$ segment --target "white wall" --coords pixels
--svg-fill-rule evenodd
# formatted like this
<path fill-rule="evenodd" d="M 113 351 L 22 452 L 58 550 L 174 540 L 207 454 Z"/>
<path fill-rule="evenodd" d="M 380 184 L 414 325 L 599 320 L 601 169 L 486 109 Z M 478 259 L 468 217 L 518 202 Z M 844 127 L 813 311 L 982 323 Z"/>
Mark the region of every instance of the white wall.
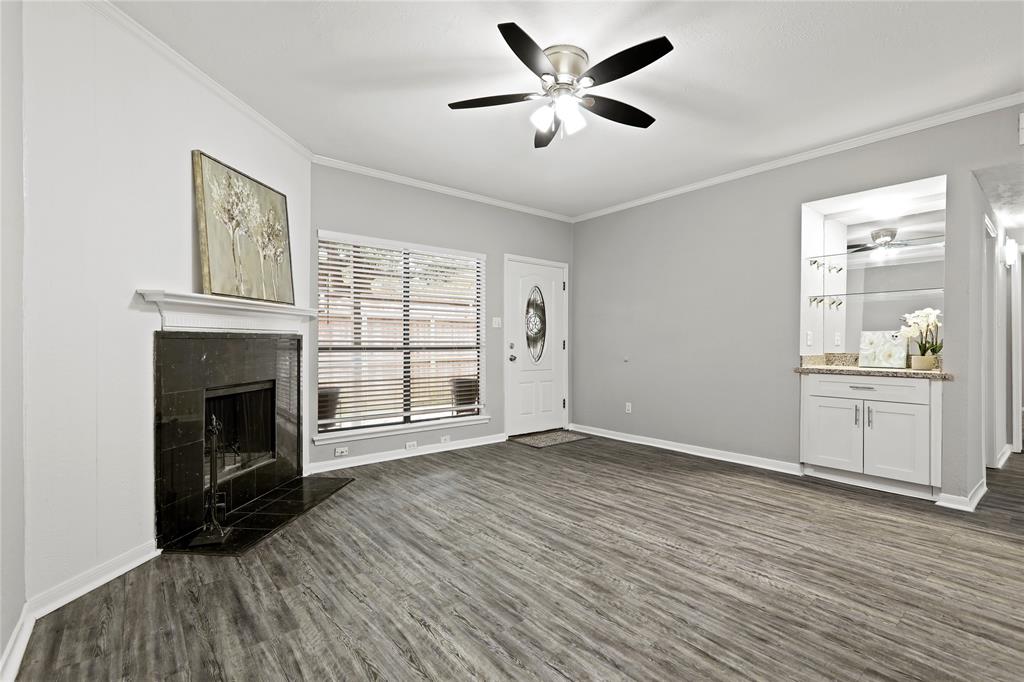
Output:
<path fill-rule="evenodd" d="M 109 8 L 94 9 L 81 3 L 31 4 L 24 9 L 26 238 L 25 243 L 25 335 L 27 490 L 27 585 L 30 598 L 126 552 L 152 545 L 154 534 L 153 332 L 159 327 L 158 314 L 135 297 L 137 287 L 195 292 L 199 279 L 193 215 L 190 149 L 199 148 L 280 190 L 288 196 L 297 306 L 308 306 L 310 167 L 306 154 L 230 102 L 112 15 Z"/>
<path fill-rule="evenodd" d="M 1017 142 L 1018 108 L 1010 108 L 913 133 L 696 191 L 574 225 L 573 419 L 576 423 L 794 463 L 798 461 L 799 381 L 793 370 L 797 355 L 801 203 L 942 174 L 947 175 L 947 216 L 945 365 L 957 378 L 944 386 L 943 445 L 943 492 L 965 496 L 981 478 L 980 339 L 983 253 L 980 211 L 972 192 L 979 189 L 972 170 L 1022 159 Z M 632 414 L 624 414 L 623 403 L 633 402 Z"/>
<path fill-rule="evenodd" d="M 0 231 L 0 652 L 6 647 L 25 601 L 24 491 L 22 325 L 23 225 L 22 68 L 22 3 L 3 1 L 0 5 L 0 223 L 3 227 Z"/>
<path fill-rule="evenodd" d="M 323 166 L 315 165 L 312 172 L 312 219 L 314 228 L 481 253 L 486 254 L 486 338 L 485 395 L 486 411 L 492 418 L 490 423 L 451 429 L 420 432 L 413 436 L 399 435 L 347 442 L 350 457 L 403 449 L 405 441 L 416 440 L 420 447 L 439 444 L 442 433 L 450 435 L 452 441 L 493 436 L 504 432 L 504 399 L 502 375 L 506 354 L 503 344 L 503 329 L 493 329 L 491 319 L 503 315 L 503 255 L 508 253 L 564 262 L 571 261 L 571 227 L 565 223 Z M 312 448 L 310 461 L 324 462 L 333 460 L 334 444 Z M 310 381 L 311 406 L 316 406 L 316 383 Z M 310 267 L 315 271 L 315 252 L 311 257 Z M 315 281 L 310 291 L 315 292 Z"/>

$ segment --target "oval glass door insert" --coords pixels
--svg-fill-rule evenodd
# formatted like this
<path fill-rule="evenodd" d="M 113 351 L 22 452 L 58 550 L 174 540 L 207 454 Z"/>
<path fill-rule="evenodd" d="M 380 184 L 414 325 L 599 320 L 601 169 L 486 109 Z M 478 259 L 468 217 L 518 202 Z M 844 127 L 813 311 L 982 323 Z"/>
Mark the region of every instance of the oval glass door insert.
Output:
<path fill-rule="evenodd" d="M 539 362 L 544 352 L 546 336 L 546 315 L 544 298 L 539 288 L 535 285 L 531 290 L 526 303 L 525 322 L 527 345 L 535 364 Z"/>

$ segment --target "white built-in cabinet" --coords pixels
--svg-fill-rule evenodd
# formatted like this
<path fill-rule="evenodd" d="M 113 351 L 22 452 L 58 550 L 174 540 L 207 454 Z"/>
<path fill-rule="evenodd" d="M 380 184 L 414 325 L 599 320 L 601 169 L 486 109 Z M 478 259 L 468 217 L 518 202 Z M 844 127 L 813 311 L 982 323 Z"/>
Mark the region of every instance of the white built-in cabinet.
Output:
<path fill-rule="evenodd" d="M 843 480 L 842 474 L 848 474 L 849 483 L 891 482 L 910 485 L 905 492 L 929 496 L 940 483 L 940 428 L 941 408 L 941 383 L 926 379 L 846 375 L 806 374 L 802 376 L 801 460 L 810 474 L 816 473 Z"/>

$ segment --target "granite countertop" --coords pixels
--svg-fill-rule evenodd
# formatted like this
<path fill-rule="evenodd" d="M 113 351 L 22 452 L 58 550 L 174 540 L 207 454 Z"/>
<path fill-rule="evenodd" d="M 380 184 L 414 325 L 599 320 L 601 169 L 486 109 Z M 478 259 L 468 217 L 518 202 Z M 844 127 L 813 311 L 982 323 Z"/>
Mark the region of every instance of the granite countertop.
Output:
<path fill-rule="evenodd" d="M 941 370 L 919 370 L 895 368 L 873 368 L 839 365 L 809 365 L 795 368 L 795 372 L 801 374 L 819 374 L 908 378 L 920 378 L 941 381 L 953 381 L 953 375 Z"/>

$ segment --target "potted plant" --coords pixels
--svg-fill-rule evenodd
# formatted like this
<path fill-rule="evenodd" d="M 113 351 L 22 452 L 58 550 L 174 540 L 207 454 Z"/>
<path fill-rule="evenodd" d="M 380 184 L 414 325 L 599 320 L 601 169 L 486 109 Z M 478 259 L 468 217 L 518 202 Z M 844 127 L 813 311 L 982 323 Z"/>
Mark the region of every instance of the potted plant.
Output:
<path fill-rule="evenodd" d="M 911 356 L 911 368 L 917 370 L 934 370 L 937 366 L 938 356 L 943 347 L 943 342 L 939 337 L 939 331 L 942 325 L 939 319 L 942 311 L 932 308 L 925 308 L 903 316 L 906 326 L 901 328 L 900 333 L 904 338 L 912 339 L 916 342 L 920 354 Z"/>

